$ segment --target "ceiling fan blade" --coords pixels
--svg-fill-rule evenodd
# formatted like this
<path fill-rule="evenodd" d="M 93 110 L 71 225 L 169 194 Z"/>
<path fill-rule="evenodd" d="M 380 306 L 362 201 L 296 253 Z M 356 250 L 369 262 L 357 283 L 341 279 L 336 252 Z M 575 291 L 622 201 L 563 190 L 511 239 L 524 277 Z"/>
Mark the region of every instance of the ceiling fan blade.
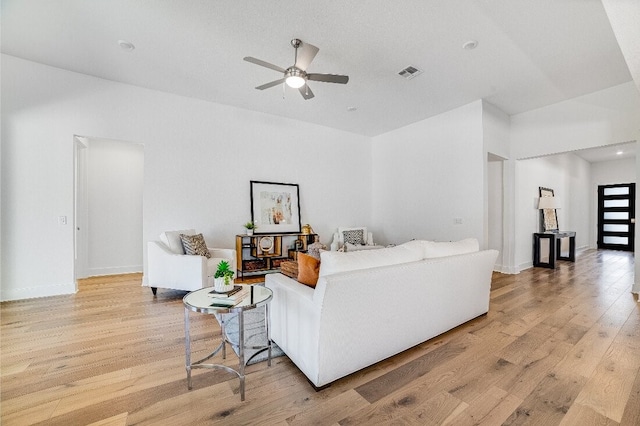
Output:
<path fill-rule="evenodd" d="M 319 50 L 319 48 L 310 44 L 306 43 L 302 43 L 300 48 L 297 49 L 297 59 L 294 65 L 295 67 L 305 71 L 315 57 Z"/>
<path fill-rule="evenodd" d="M 324 82 L 336 83 L 341 84 L 345 84 L 349 81 L 349 77 L 344 75 L 326 74 L 313 74 L 307 74 L 308 80 Z"/>
<path fill-rule="evenodd" d="M 243 59 L 248 62 L 254 63 L 254 64 L 258 65 L 278 71 L 282 73 L 286 70 L 282 68 L 264 61 L 251 57 L 244 57 Z"/>
<path fill-rule="evenodd" d="M 306 100 L 310 99 L 314 97 L 314 94 L 309 87 L 307 83 L 299 88 L 299 90 L 305 100 Z"/>
<path fill-rule="evenodd" d="M 268 88 L 273 87 L 282 83 L 285 81 L 285 78 L 283 78 L 261 85 L 262 86 L 257 86 L 256 89 L 261 90 L 267 89 Z"/>

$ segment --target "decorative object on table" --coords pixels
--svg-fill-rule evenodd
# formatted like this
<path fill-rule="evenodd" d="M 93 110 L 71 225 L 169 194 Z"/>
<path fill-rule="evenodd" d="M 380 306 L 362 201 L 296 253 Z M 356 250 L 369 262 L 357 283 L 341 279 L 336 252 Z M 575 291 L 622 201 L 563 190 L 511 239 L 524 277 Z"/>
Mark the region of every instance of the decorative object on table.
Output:
<path fill-rule="evenodd" d="M 246 230 L 246 235 L 251 236 L 252 236 L 256 227 L 255 223 L 251 221 L 248 221 L 243 225 Z"/>
<path fill-rule="evenodd" d="M 539 193 L 540 197 L 538 203 L 538 208 L 541 212 L 541 232 L 555 231 L 559 230 L 556 211 L 559 207 L 557 198 L 555 198 L 553 189 L 541 187 L 539 187 Z"/>
<path fill-rule="evenodd" d="M 298 272 L 298 265 L 297 261 L 283 261 L 280 265 L 281 273 L 289 277 L 297 280 Z"/>
<path fill-rule="evenodd" d="M 301 227 L 300 216 L 299 193 L 299 188 L 297 184 L 280 183 L 256 181 L 250 181 L 251 187 L 250 195 L 251 203 L 252 222 L 260 229 L 260 233 L 268 234 L 273 233 L 283 234 L 290 233 L 300 233 Z"/>
<path fill-rule="evenodd" d="M 234 289 L 233 276 L 234 278 L 234 271 L 230 267 L 229 262 L 223 260 L 218 263 L 218 266 L 214 276 L 214 288 L 216 292 L 226 292 L 230 291 Z"/>
<path fill-rule="evenodd" d="M 308 224 L 306 224 L 302 226 L 301 233 L 306 235 L 314 233 L 312 227 Z"/>
<path fill-rule="evenodd" d="M 315 235 L 313 244 L 308 245 L 307 252 L 308 255 L 313 257 L 319 260 L 320 258 L 320 252 L 321 250 L 325 250 L 327 249 L 326 245 L 320 243 L 318 235 Z"/>
<path fill-rule="evenodd" d="M 282 237 L 275 235 L 261 235 L 253 237 L 254 243 L 254 247 L 252 250 L 252 255 L 256 257 L 273 257 L 280 256 L 282 251 Z"/>
<path fill-rule="evenodd" d="M 273 253 L 274 249 L 274 238 L 271 236 L 265 236 L 259 238 L 258 247 L 259 247 L 262 254 L 269 254 Z"/>

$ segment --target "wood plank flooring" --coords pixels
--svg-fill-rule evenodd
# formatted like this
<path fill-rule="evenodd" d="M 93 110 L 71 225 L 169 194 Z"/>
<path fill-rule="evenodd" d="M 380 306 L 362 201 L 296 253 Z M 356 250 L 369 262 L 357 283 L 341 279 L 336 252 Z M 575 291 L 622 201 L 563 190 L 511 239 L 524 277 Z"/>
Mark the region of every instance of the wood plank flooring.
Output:
<path fill-rule="evenodd" d="M 321 425 L 402 424 L 431 425 L 640 425 L 640 305 L 630 292 L 634 274 L 632 253 L 591 250 L 579 253 L 575 263 L 560 262 L 556 270 L 533 268 L 516 275 L 494 274 L 489 313 L 436 338 L 340 380 L 317 393 L 287 357 L 275 358 L 270 369 L 264 362 L 248 367 L 245 402 L 240 402 L 237 378 L 223 371 L 195 370 L 192 391 L 186 389 L 182 292 L 160 289 L 154 298 L 149 288 L 142 288 L 139 273 L 82 280 L 78 294 L 1 303 L 1 425 L 190 425 L 208 424 Z M 214 345 L 221 332 L 216 322 L 209 316 L 191 313 L 194 359 Z M 236 358 L 231 354 L 226 361 L 232 366 Z M 372 339 L 371 345 L 385 343 Z"/>

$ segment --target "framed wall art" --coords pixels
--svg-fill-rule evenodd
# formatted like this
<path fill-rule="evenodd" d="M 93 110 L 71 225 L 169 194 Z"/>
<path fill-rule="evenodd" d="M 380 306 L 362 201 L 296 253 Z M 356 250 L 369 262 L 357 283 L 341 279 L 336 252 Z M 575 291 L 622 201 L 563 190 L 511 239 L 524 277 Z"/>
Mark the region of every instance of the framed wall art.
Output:
<path fill-rule="evenodd" d="M 251 189 L 250 193 L 252 221 L 257 225 L 255 232 L 256 234 L 301 233 L 301 228 L 299 194 L 299 186 L 296 184 L 254 181 L 250 181 Z"/>

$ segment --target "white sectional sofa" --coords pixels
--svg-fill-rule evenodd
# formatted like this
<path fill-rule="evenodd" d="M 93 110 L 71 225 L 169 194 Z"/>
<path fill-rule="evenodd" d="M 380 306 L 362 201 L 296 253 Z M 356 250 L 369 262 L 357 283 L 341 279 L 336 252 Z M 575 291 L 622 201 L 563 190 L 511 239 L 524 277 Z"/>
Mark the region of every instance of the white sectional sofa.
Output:
<path fill-rule="evenodd" d="M 438 243 L 426 241 L 412 241 L 399 246 L 374 250 L 342 253 L 338 252 L 322 252 L 318 283 L 314 289 L 281 274 L 267 274 L 266 284 L 274 293 L 270 307 L 271 323 L 271 337 L 316 387 L 320 387 L 421 343 L 487 312 L 489 307 L 491 276 L 498 252 L 494 250 L 479 251 L 477 240 L 470 239 L 452 243 Z"/>

